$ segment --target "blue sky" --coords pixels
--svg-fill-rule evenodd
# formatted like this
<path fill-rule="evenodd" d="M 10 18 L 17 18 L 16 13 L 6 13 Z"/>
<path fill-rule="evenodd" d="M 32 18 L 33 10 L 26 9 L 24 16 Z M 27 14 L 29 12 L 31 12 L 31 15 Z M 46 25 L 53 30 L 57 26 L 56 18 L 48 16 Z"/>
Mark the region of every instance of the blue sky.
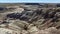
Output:
<path fill-rule="evenodd" d="M 0 3 L 60 3 L 60 0 L 0 0 Z"/>

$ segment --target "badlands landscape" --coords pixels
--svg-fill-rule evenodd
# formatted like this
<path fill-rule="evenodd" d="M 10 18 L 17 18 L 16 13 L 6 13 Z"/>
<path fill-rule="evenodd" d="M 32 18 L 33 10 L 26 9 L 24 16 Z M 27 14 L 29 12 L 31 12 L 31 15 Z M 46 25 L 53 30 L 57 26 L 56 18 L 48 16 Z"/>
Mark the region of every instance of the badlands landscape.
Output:
<path fill-rule="evenodd" d="M 51 3 L 52 4 L 48 3 L 0 3 L 0 34 L 60 34 L 60 4 L 56 4 L 58 3 L 55 4 Z"/>

